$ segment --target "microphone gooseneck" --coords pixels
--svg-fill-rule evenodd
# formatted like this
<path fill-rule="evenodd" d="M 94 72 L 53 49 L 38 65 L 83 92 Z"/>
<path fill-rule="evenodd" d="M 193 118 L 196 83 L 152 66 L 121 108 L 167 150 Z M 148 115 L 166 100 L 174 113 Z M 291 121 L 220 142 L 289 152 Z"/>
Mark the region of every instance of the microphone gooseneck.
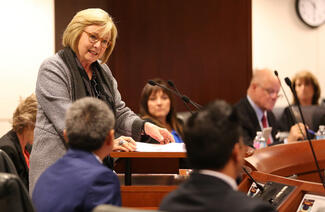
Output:
<path fill-rule="evenodd" d="M 169 86 L 173 88 L 181 99 L 184 105 L 188 111 L 192 114 L 193 114 L 193 111 L 189 108 L 188 104 L 190 103 L 188 99 L 185 100 L 184 97 L 179 91 L 175 85 L 171 80 L 168 80 L 167 82 Z"/>
<path fill-rule="evenodd" d="M 201 105 L 193 101 L 188 97 L 185 95 L 181 94 L 177 88 L 176 87 L 174 83 L 170 80 L 167 81 L 170 86 L 175 89 L 175 90 L 179 95 L 183 101 L 192 105 L 198 110 L 199 110 L 203 107 Z"/>
<path fill-rule="evenodd" d="M 287 76 L 285 79 L 286 84 L 289 86 L 289 87 L 294 96 L 295 100 L 296 100 L 300 115 L 305 129 L 306 134 L 308 141 L 309 144 L 311 149 L 315 164 L 317 168 L 318 173 L 321 181 L 324 188 L 325 190 L 325 184 L 324 179 L 321 172 L 316 155 L 312 144 L 310 136 L 308 132 L 308 130 L 306 126 L 303 114 L 301 108 L 300 102 L 297 96 L 297 94 L 295 90 L 293 89 L 291 81 Z"/>
<path fill-rule="evenodd" d="M 157 86 L 169 91 L 178 96 L 181 97 L 182 96 L 179 96 L 180 95 L 173 90 L 167 87 L 156 82 L 152 80 L 149 80 L 148 83 L 149 84 L 153 86 Z"/>
<path fill-rule="evenodd" d="M 242 168 L 249 178 L 255 183 L 259 190 L 263 193 L 264 191 L 264 187 L 258 183 L 257 182 L 249 173 L 246 169 L 247 168 L 243 167 Z"/>
<path fill-rule="evenodd" d="M 294 114 L 293 113 L 292 109 L 292 105 L 291 105 L 284 89 L 281 83 L 277 70 L 274 70 L 274 74 L 275 74 L 280 84 L 280 86 L 284 95 L 286 100 L 289 107 L 288 106 L 289 110 L 289 113 L 291 117 L 295 124 L 297 124 L 298 123 Z M 299 124 L 298 127 L 302 135 L 303 135 L 303 134 L 302 130 Z"/>
<path fill-rule="evenodd" d="M 149 80 L 148 83 L 153 86 L 156 86 L 157 84 L 155 81 L 151 80 Z"/>
<path fill-rule="evenodd" d="M 171 89 L 167 87 L 152 80 L 149 80 L 148 83 L 153 86 L 157 86 L 164 89 L 169 91 L 175 95 L 181 98 L 183 102 L 184 101 L 185 102 L 182 95 Z M 191 114 L 193 114 L 193 110 L 192 112 L 188 107 L 186 107 Z"/>
<path fill-rule="evenodd" d="M 169 88 L 152 80 L 148 80 L 148 84 L 152 85 L 153 86 L 157 86 L 167 90 L 171 92 L 177 96 L 181 98 L 181 99 L 184 103 L 185 104 L 190 104 L 194 106 L 197 110 L 200 110 L 202 106 L 195 102 L 194 102 L 188 97 L 184 95 L 182 95 L 177 89 L 177 92 L 175 91 L 176 89 L 174 88 L 176 88 L 173 82 L 169 80 L 168 84 L 175 89 L 175 90 Z M 189 111 L 190 112 L 193 114 L 193 110 L 192 112 L 188 107 L 186 107 Z"/>

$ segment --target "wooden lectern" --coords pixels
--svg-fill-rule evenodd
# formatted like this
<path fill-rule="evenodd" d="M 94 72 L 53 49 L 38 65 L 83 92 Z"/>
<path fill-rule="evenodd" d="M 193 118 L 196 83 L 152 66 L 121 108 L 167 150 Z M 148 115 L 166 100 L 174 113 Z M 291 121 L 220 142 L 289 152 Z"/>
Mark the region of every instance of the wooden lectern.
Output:
<path fill-rule="evenodd" d="M 121 185 L 122 206 L 126 207 L 130 207 L 150 209 L 157 209 L 164 196 L 177 188 L 178 184 L 182 182 L 184 178 L 179 179 L 174 177 L 179 173 L 180 158 L 186 158 L 186 153 L 182 152 L 114 152 L 110 154 L 110 156 L 118 159 L 114 167 L 115 171 L 119 174 L 124 174 L 124 184 Z M 119 181 L 123 183 L 123 179 Z"/>

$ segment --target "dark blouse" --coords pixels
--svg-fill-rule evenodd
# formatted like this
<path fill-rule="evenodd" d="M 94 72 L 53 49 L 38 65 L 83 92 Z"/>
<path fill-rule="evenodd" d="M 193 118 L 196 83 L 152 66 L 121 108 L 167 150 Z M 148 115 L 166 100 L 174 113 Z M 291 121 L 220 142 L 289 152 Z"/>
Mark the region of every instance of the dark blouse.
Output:
<path fill-rule="evenodd" d="M 0 149 L 1 149 L 6 152 L 11 159 L 15 166 L 18 174 L 22 181 L 25 185 L 27 190 L 29 187 L 29 180 L 28 176 L 29 170 L 23 153 L 20 144 L 19 140 L 16 133 L 12 130 L 8 131 L 3 137 L 0 138 Z M 26 145 L 26 147 L 24 151 L 27 151 L 30 155 L 30 150 L 31 150 L 30 146 Z"/>
<path fill-rule="evenodd" d="M 113 107 L 114 103 L 112 102 L 112 98 L 107 95 L 104 95 L 103 89 L 100 83 L 100 79 L 98 77 L 98 72 L 95 66 L 93 64 L 91 67 L 93 71 L 92 75 L 92 79 L 90 80 L 86 72 L 78 61 L 78 67 L 81 74 L 84 85 L 86 89 L 87 96 L 94 97 L 102 100 L 106 102 L 111 102 L 108 105 L 112 110 L 115 115 L 115 111 Z M 103 163 L 104 165 L 113 170 L 114 168 L 114 162 L 112 158 L 108 156 L 104 158 Z"/>

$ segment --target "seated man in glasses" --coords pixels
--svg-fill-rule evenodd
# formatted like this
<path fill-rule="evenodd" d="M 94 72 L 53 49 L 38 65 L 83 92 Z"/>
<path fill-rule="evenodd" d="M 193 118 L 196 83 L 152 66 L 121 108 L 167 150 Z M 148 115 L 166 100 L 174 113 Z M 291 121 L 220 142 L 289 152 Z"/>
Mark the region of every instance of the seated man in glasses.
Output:
<path fill-rule="evenodd" d="M 280 86 L 280 82 L 276 77 L 273 72 L 267 69 L 263 69 L 259 70 L 255 70 L 247 92 L 247 96 L 242 99 L 235 105 L 235 109 L 237 113 L 240 120 L 241 125 L 244 131 L 244 140 L 245 144 L 249 146 L 253 146 L 253 141 L 256 135 L 256 131 L 261 131 L 266 128 L 272 127 L 271 134 L 267 140 L 267 145 L 271 145 L 281 143 L 275 136 L 280 130 L 281 132 L 280 126 L 277 122 L 273 113 L 272 114 L 272 110 L 279 96 Z M 295 141 L 304 139 L 304 127 L 300 122 L 300 130 L 298 124 L 291 127 L 287 141 Z"/>

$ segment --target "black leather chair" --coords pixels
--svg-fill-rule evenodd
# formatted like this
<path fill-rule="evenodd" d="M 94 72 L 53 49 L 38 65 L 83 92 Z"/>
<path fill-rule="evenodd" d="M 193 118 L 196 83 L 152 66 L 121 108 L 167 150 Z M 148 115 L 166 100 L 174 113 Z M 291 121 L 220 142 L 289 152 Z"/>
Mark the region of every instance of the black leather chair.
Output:
<path fill-rule="evenodd" d="M 103 205 L 99 205 L 92 210 L 92 212 L 159 212 L 159 210 L 151 210 L 137 209 L 125 207 L 120 207 L 107 204 L 101 204 Z"/>
<path fill-rule="evenodd" d="M 17 175 L 12 174 L 8 173 L 0 173 L 0 210 L 3 211 L 24 212 L 35 212 L 32 202 L 27 191 L 22 182 Z"/>
<path fill-rule="evenodd" d="M 4 151 L 0 149 L 0 172 L 10 173 L 18 175 L 17 174 L 17 172 L 15 166 L 9 156 Z"/>

